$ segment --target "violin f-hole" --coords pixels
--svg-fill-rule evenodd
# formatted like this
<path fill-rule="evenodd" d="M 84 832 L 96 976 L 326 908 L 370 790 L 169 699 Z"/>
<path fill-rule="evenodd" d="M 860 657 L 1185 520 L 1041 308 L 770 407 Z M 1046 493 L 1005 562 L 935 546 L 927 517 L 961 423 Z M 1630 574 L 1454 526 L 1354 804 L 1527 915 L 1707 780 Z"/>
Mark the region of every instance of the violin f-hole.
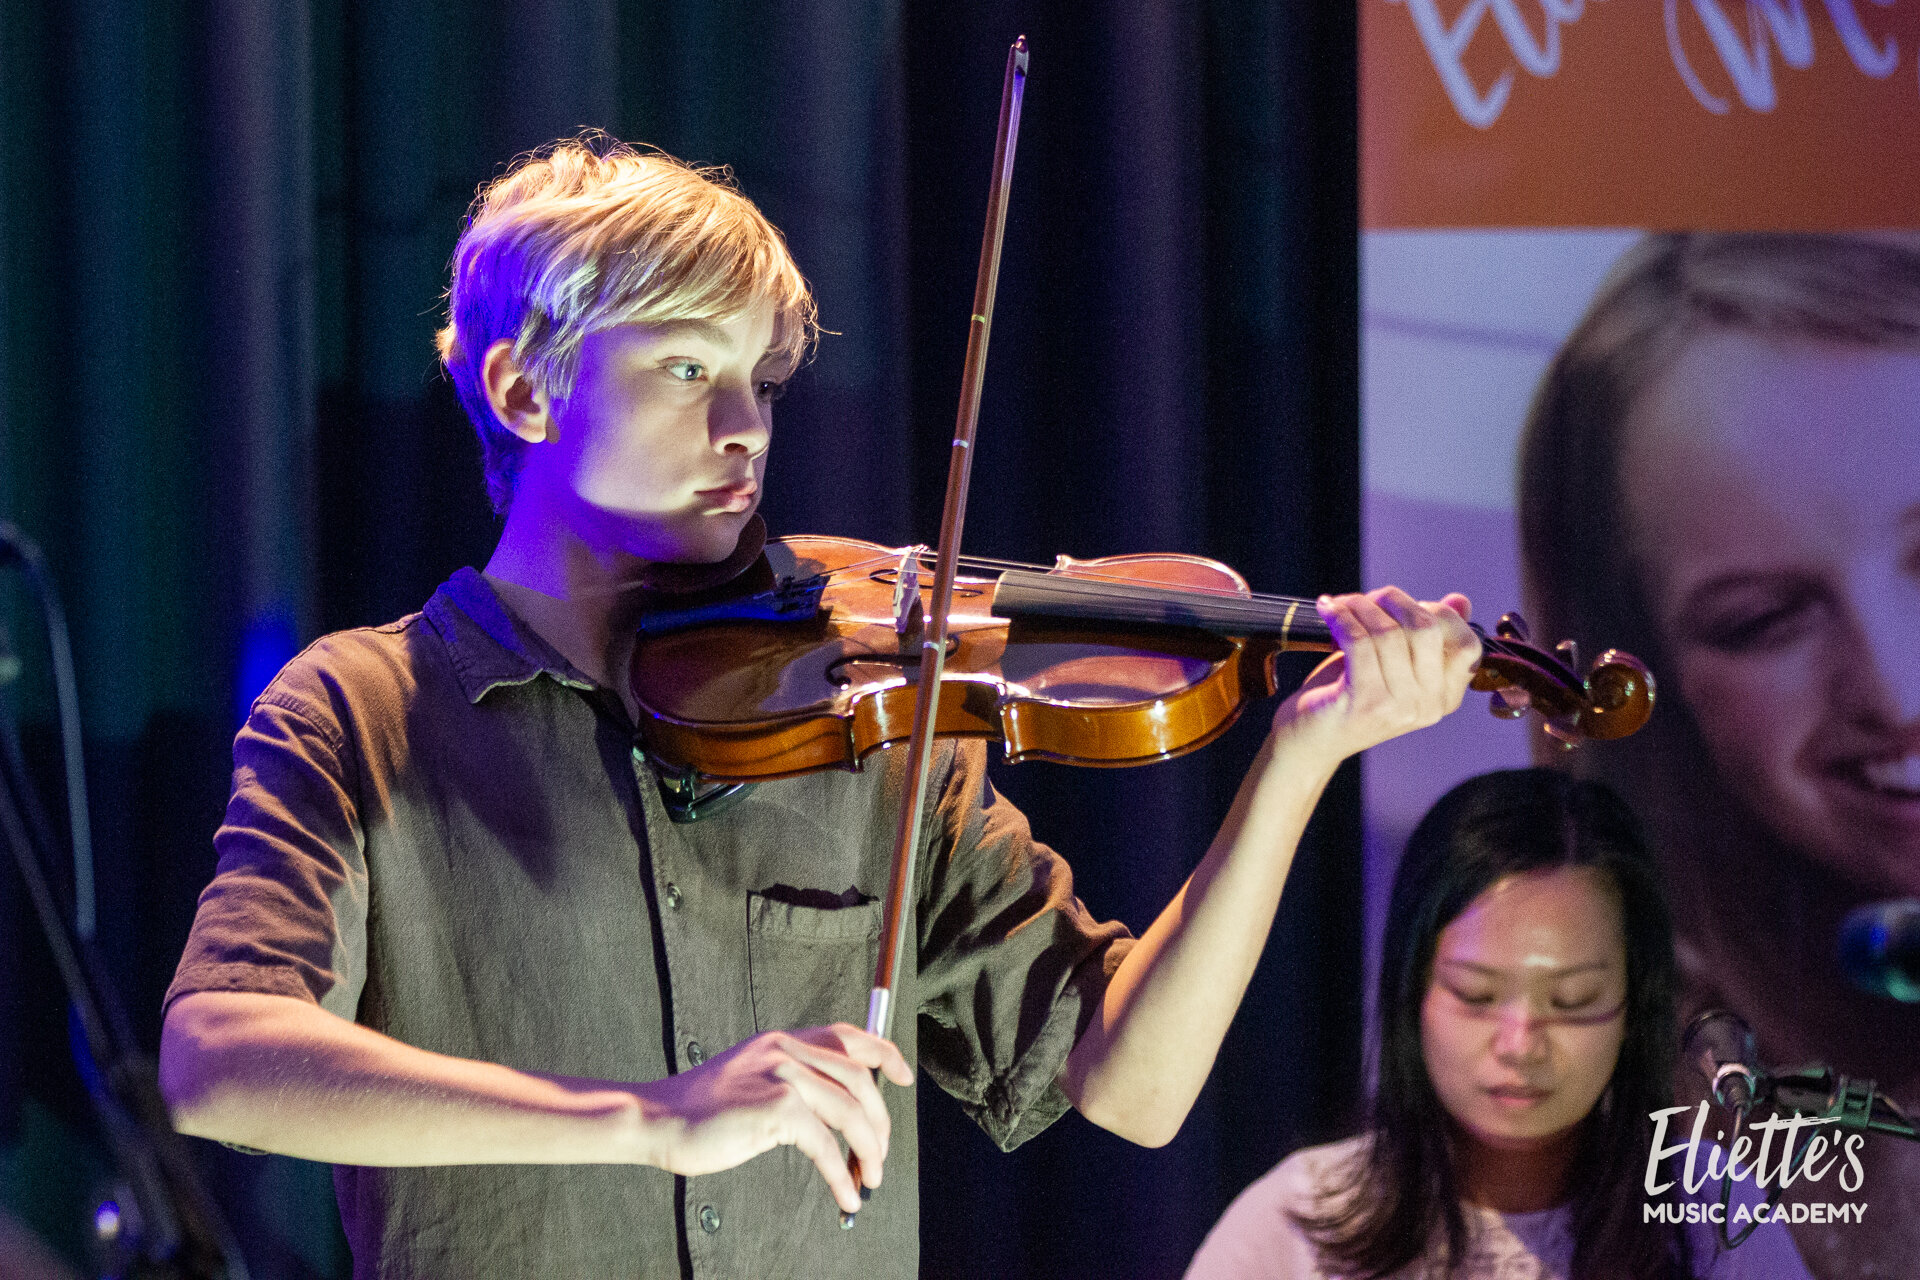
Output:
<path fill-rule="evenodd" d="M 852 683 L 852 677 L 846 674 L 845 667 L 856 664 L 897 666 L 904 671 L 911 669 L 918 673 L 925 655 L 922 650 L 894 653 L 869 652 L 842 654 L 832 660 L 826 668 L 825 678 L 836 687 L 846 687 Z M 945 656 L 949 660 L 958 652 L 960 641 L 958 635 L 948 635 Z"/>

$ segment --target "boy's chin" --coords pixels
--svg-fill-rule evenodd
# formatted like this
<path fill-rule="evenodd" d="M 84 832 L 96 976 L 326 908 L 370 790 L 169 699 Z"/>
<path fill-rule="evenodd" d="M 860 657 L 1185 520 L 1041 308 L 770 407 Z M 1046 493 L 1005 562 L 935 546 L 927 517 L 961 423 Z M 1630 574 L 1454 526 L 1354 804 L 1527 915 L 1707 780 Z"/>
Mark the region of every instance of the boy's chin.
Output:
<path fill-rule="evenodd" d="M 732 558 L 740 547 L 743 532 L 755 516 L 752 512 L 704 516 L 666 528 L 655 527 L 638 533 L 629 546 L 629 551 L 636 556 L 654 563 L 692 566 L 717 564 Z"/>

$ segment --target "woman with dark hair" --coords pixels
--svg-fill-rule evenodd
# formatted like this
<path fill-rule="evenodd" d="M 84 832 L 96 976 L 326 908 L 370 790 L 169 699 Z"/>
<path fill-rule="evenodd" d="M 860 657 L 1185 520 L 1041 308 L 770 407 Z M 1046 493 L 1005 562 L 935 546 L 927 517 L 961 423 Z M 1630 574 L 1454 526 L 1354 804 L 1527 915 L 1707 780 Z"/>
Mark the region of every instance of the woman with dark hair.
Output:
<path fill-rule="evenodd" d="M 1662 681 L 1661 707 L 1639 736 L 1567 759 L 1573 771 L 1611 783 L 1646 820 L 1673 896 L 1684 1016 L 1709 1006 L 1730 1007 L 1756 1029 L 1763 1061 L 1786 1066 L 1819 1060 L 1908 1104 L 1920 1103 L 1920 1010 L 1851 989 L 1836 958 L 1835 937 L 1848 910 L 1877 900 L 1920 897 L 1920 389 L 1920 235 L 1696 234 L 1650 235 L 1621 257 L 1545 373 L 1526 424 L 1520 459 L 1520 521 L 1528 613 L 1543 634 L 1629 649 L 1647 661 Z M 1865 1148 L 1865 1194 L 1875 1211 L 1860 1223 L 1793 1228 L 1809 1266 L 1825 1280 L 1913 1276 L 1920 1243 L 1920 1147 L 1876 1138 Z"/>
<path fill-rule="evenodd" d="M 1682 1229 L 1643 1211 L 1679 1195 L 1648 1196 L 1643 1188 L 1657 1110 L 1670 1105 L 1677 981 L 1668 909 L 1632 812 L 1609 789 L 1546 768 L 1489 773 L 1456 786 L 1431 809 L 1411 837 L 1394 882 L 1385 930 L 1378 1008 L 1378 1079 L 1367 1132 L 1346 1142 L 1297 1152 L 1239 1197 L 1202 1245 L 1188 1280 L 1432 1277 L 1590 1280 L 1793 1279 L 1807 1275 L 1783 1228 L 1765 1225 L 1733 1252 L 1715 1252 L 1711 1225 Z"/>

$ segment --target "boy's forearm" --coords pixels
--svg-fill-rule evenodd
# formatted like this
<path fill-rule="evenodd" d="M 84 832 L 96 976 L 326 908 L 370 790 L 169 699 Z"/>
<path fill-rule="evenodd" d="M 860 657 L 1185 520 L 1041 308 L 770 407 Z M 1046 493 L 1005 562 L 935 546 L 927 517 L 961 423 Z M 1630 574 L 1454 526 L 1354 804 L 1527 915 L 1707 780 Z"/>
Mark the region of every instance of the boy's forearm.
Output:
<path fill-rule="evenodd" d="M 506 1067 L 429 1052 L 361 1027 L 296 998 L 246 993 L 204 992 L 184 996 L 170 1009 L 163 1032 L 160 1063 L 162 1090 L 180 1132 L 320 1161 L 362 1165 L 427 1165 L 469 1163 L 655 1163 L 648 1150 L 651 1129 L 643 1087 L 542 1077 Z"/>
<path fill-rule="evenodd" d="M 1424 605 L 1393 586 L 1366 594 L 1321 598 L 1317 607 L 1338 647 L 1278 709 L 1272 730 L 1205 859 L 1116 972 L 1099 1012 L 1070 1054 L 1058 1081 L 1087 1118 L 1133 1141 L 1156 1146 L 1173 1138 L 1200 1090 L 1266 941 L 1291 862 L 1310 814 L 1340 761 L 1369 747 L 1431 724 L 1458 707 L 1481 651 L 1468 625 L 1470 602 L 1457 594 Z"/>
<path fill-rule="evenodd" d="M 1340 757 L 1303 740 L 1288 741 L 1270 735 L 1205 858 L 1122 963 L 1106 993 L 1101 1009 L 1070 1055 L 1060 1081 L 1077 1108 L 1101 1126 L 1142 1145 L 1162 1145 L 1175 1135 L 1202 1087 L 1263 950 L 1299 838 Z"/>

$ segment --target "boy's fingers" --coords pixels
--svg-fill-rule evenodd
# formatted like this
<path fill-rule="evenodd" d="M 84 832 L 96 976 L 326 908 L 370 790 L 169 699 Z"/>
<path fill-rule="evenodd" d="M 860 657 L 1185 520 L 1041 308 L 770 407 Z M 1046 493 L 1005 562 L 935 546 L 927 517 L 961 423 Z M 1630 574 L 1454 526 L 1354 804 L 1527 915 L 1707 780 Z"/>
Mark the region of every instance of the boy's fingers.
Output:
<path fill-rule="evenodd" d="M 820 1075 L 837 1087 L 862 1111 L 864 1121 L 877 1136 L 882 1158 L 890 1145 L 891 1119 L 870 1069 L 836 1049 L 813 1044 L 797 1037 L 788 1047 L 788 1054 L 797 1064 Z"/>
<path fill-rule="evenodd" d="M 1350 687 L 1369 683 L 1384 687 L 1386 682 L 1377 645 L 1372 642 L 1372 634 L 1365 622 L 1356 612 L 1356 603 L 1365 603 L 1374 613 L 1379 613 L 1378 607 L 1358 596 L 1322 596 L 1316 603 L 1317 609 L 1327 623 L 1337 645 L 1346 658 L 1345 674 Z"/>
<path fill-rule="evenodd" d="M 1336 597 L 1337 602 L 1343 606 L 1357 623 L 1369 634 L 1376 636 L 1388 634 L 1400 629 L 1400 623 L 1374 597 L 1364 594 L 1354 593 Z"/>
<path fill-rule="evenodd" d="M 794 1122 L 789 1137 L 794 1145 L 815 1165 L 827 1183 L 834 1200 L 845 1213 L 857 1213 L 861 1206 L 860 1196 L 839 1145 L 823 1122 L 811 1113 L 802 1113 Z"/>
<path fill-rule="evenodd" d="M 1397 588 L 1387 587 L 1368 594 L 1350 597 L 1354 614 L 1368 630 L 1370 643 L 1381 678 L 1380 689 L 1397 701 L 1418 693 L 1419 683 L 1416 638 L 1429 620 L 1415 601 Z"/>
<path fill-rule="evenodd" d="M 1451 593 L 1437 602 L 1429 602 L 1428 607 L 1443 627 L 1446 638 L 1446 666 L 1459 681 L 1467 680 L 1482 656 L 1483 648 L 1479 635 L 1470 627 L 1471 603 L 1467 597 L 1459 593 Z M 1464 684 L 1458 692 L 1464 695 Z"/>
<path fill-rule="evenodd" d="M 1371 600 L 1387 613 L 1403 628 L 1419 629 L 1432 625 L 1434 620 L 1430 611 L 1425 605 L 1397 586 L 1388 585 L 1370 593 L 1367 598 Z"/>
<path fill-rule="evenodd" d="M 1398 587 L 1389 585 L 1369 594 L 1371 598 L 1398 623 L 1399 650 L 1405 653 L 1407 683 L 1394 685 L 1395 693 L 1417 697 L 1427 690 L 1439 688 L 1444 680 L 1446 632 L 1440 629 L 1440 622 L 1429 607 Z"/>
<path fill-rule="evenodd" d="M 845 1023 L 836 1023 L 827 1029 L 839 1038 L 842 1049 L 848 1056 L 866 1068 L 879 1070 L 895 1083 L 904 1087 L 913 1084 L 913 1073 L 900 1050 L 892 1041 L 868 1034 L 864 1029 Z"/>
<path fill-rule="evenodd" d="M 863 1179 L 869 1186 L 879 1186 L 885 1159 L 885 1142 L 864 1106 L 833 1079 L 813 1071 L 803 1063 L 795 1061 L 778 1073 L 787 1081 L 806 1108 L 832 1131 L 838 1131 L 859 1161 Z"/>

